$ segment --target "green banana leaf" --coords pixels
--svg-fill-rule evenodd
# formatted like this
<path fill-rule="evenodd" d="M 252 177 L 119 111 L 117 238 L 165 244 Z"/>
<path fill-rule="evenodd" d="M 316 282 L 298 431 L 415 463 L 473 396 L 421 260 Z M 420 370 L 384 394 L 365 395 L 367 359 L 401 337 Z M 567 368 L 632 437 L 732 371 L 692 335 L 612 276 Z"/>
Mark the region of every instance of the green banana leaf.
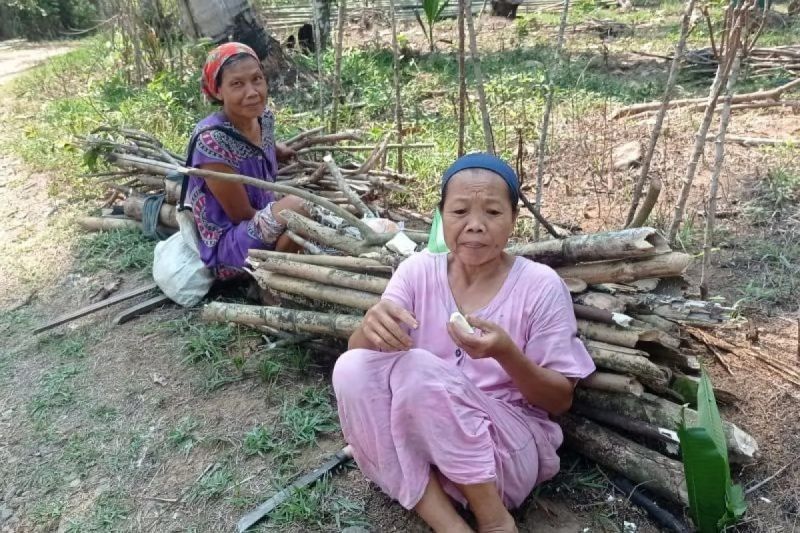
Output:
<path fill-rule="evenodd" d="M 449 250 L 446 244 L 443 233 L 443 226 L 439 209 L 437 208 L 434 213 L 432 225 L 429 236 L 427 248 L 431 253 L 447 253 Z"/>
<path fill-rule="evenodd" d="M 746 504 L 742 487 L 731 482 L 730 469 L 727 447 L 722 421 L 716 402 L 711 381 L 707 373 L 703 369 L 696 393 L 698 427 L 687 427 L 684 420 L 678 432 L 690 506 L 690 513 L 698 530 L 702 533 L 717 533 L 727 526 L 736 522 L 746 511 Z"/>
<path fill-rule="evenodd" d="M 429 25 L 433 25 L 440 17 L 442 12 L 449 3 L 449 0 L 443 2 L 439 0 L 423 0 L 422 6 L 427 21 Z"/>

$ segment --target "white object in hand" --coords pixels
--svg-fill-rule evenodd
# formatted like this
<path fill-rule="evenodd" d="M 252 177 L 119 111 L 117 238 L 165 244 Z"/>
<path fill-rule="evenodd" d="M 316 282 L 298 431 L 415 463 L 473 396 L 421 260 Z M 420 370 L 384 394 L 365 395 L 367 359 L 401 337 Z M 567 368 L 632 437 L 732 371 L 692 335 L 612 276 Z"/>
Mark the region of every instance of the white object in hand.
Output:
<path fill-rule="evenodd" d="M 474 334 L 475 332 L 474 328 L 470 325 L 464 316 L 460 312 L 456 311 L 451 314 L 449 321 L 466 332 L 470 334 Z"/>

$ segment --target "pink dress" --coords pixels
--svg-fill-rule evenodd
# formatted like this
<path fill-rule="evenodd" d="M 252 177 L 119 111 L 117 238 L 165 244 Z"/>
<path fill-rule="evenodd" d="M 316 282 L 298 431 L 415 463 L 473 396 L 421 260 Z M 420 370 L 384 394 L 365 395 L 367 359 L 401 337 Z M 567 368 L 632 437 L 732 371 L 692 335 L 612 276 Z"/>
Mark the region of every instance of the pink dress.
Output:
<path fill-rule="evenodd" d="M 419 503 L 434 465 L 446 491 L 463 505 L 467 502 L 454 484 L 473 484 L 494 481 L 509 509 L 520 506 L 535 485 L 556 475 L 560 462 L 556 451 L 563 439 L 561 429 L 543 410 L 528 403 L 502 367 L 493 358 L 473 359 L 457 347 L 446 331 L 446 323 L 457 308 L 447 280 L 447 255 L 422 252 L 402 262 L 382 296 L 404 307 L 415 315 L 420 327 L 409 332 L 415 347 L 408 352 L 382 352 L 360 349 L 348 351 L 339 358 L 333 371 L 333 383 L 344 437 L 354 450 L 354 457 L 363 474 L 409 510 Z M 489 304 L 472 315 L 500 324 L 533 362 L 572 378 L 584 378 L 594 371 L 595 366 L 578 336 L 570 294 L 557 274 L 549 267 L 518 257 L 502 287 Z"/>

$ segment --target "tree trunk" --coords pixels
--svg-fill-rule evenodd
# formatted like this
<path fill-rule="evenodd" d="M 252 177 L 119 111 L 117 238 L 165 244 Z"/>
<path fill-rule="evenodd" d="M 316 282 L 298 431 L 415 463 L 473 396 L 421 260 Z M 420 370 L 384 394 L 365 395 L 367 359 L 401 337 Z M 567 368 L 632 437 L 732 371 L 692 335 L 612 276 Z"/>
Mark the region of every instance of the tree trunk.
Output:
<path fill-rule="evenodd" d="M 141 196 L 129 196 L 124 203 L 124 212 L 125 216 L 138 221 L 142 221 L 145 197 Z M 159 215 L 159 224 L 171 228 L 178 228 L 178 224 L 176 214 L 176 206 L 165 203 L 163 203 Z"/>
<path fill-rule="evenodd" d="M 644 392 L 643 386 L 634 378 L 630 376 L 599 371 L 596 372 L 578 382 L 578 387 L 593 389 L 609 392 L 625 393 L 640 397 Z"/>
<path fill-rule="evenodd" d="M 630 259 L 666 253 L 671 251 L 667 241 L 656 229 L 647 227 L 575 236 L 564 239 L 554 239 L 509 247 L 508 253 L 524 256 L 552 267 L 586 262 L 621 259 Z"/>
<path fill-rule="evenodd" d="M 516 17 L 517 10 L 521 2 L 518 0 L 491 0 L 491 15 L 494 16 L 505 17 L 511 19 L 517 18 Z"/>
<path fill-rule="evenodd" d="M 678 503 L 687 504 L 688 498 L 683 471 L 681 463 L 636 443 L 604 427 L 583 418 L 568 414 L 559 418 L 559 422 L 564 432 L 566 444 L 583 455 L 606 467 L 618 472 L 634 482 L 641 484 L 650 491 Z"/>
<path fill-rule="evenodd" d="M 276 259 L 268 259 L 258 264 L 258 269 L 316 282 L 373 293 L 378 295 L 382 294 L 388 283 L 388 279 L 363 274 L 344 271 L 324 266 L 298 263 L 290 260 Z"/>
<path fill-rule="evenodd" d="M 252 274 L 261 287 L 304 297 L 313 300 L 332 303 L 365 311 L 380 301 L 380 296 L 373 293 L 324 284 L 260 270 L 256 270 Z"/>
<path fill-rule="evenodd" d="M 331 22 L 331 0 L 312 0 L 312 4 L 316 12 L 318 22 L 319 42 L 315 44 L 318 50 L 323 51 L 327 48 L 330 42 Z M 315 40 L 317 39 L 315 35 Z"/>
<path fill-rule="evenodd" d="M 657 392 L 667 391 L 671 375 L 669 370 L 652 363 L 648 358 L 648 354 L 645 352 L 595 341 L 586 341 L 585 344 L 588 351 L 597 366 L 617 373 L 628 374 L 634 376 L 651 389 Z"/>
<path fill-rule="evenodd" d="M 270 83 L 281 84 L 287 82 L 287 76 L 292 80 L 292 74 L 297 77 L 293 64 L 284 53 L 280 44 L 259 21 L 248 0 L 180 0 L 184 31 L 194 38 L 208 38 L 215 43 L 230 41 L 237 41 L 246 44 L 252 48 L 261 60 Z"/>
<path fill-rule="evenodd" d="M 639 398 L 628 395 L 603 392 L 594 390 L 578 389 L 575 393 L 575 401 L 598 409 L 614 412 L 635 418 L 670 430 L 677 431 L 685 414 L 687 426 L 694 426 L 698 423 L 696 411 L 651 394 L 645 393 Z M 758 457 L 758 445 L 754 438 L 732 423 L 723 420 L 724 430 L 732 462 L 743 463 L 751 463 Z"/>

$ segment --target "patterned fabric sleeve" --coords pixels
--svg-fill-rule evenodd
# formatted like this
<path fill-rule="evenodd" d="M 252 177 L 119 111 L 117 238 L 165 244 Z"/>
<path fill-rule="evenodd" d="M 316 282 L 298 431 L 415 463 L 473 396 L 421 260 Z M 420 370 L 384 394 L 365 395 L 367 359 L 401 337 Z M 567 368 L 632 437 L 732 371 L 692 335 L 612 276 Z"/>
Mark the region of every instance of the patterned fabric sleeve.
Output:
<path fill-rule="evenodd" d="M 248 157 L 249 153 L 245 153 L 245 150 L 250 151 L 251 149 L 240 142 L 233 139 L 222 131 L 214 130 L 201 132 L 196 144 L 192 159 L 192 166 L 198 166 L 211 163 L 218 163 L 226 165 L 233 169 L 237 169 L 242 159 Z"/>

